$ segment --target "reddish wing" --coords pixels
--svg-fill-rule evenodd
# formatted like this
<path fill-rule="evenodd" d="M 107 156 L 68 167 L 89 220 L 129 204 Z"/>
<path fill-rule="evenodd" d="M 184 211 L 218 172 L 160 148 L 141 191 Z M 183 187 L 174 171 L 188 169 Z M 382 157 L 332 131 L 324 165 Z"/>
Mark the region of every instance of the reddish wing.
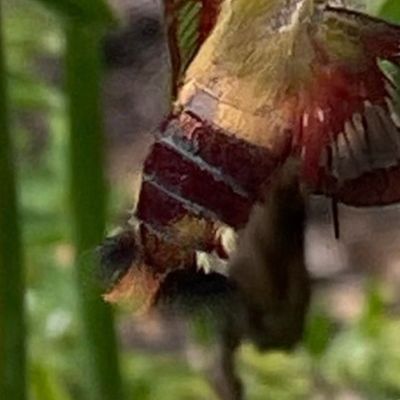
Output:
<path fill-rule="evenodd" d="M 400 120 L 396 112 L 396 81 L 383 71 L 379 65 L 382 59 L 396 65 L 400 60 L 400 27 L 360 14 L 341 9 L 329 8 L 325 12 L 325 19 L 318 32 L 315 45 L 318 50 L 318 58 L 315 64 L 315 77 L 311 86 L 303 93 L 300 103 L 300 114 L 296 144 L 303 155 L 303 170 L 306 181 L 318 192 L 324 193 L 350 205 L 359 206 L 382 205 L 400 201 Z"/>
<path fill-rule="evenodd" d="M 216 22 L 222 0 L 164 0 L 167 26 L 168 41 L 172 65 L 173 83 L 173 94 L 176 95 L 182 75 L 204 41 L 208 37 Z"/>

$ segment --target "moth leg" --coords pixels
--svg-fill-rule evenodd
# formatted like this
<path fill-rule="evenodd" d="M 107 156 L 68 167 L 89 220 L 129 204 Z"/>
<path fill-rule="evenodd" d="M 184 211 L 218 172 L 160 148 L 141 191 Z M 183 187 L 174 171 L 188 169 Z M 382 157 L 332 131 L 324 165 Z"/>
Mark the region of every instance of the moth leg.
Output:
<path fill-rule="evenodd" d="M 236 369 L 236 363 L 235 358 L 238 349 L 241 343 L 242 336 L 239 327 L 232 324 L 232 321 L 226 321 L 225 326 L 221 333 L 220 340 L 216 347 L 215 355 L 213 364 L 208 374 L 211 383 L 215 391 L 222 400 L 243 400 L 243 386 L 239 375 Z"/>
<path fill-rule="evenodd" d="M 155 297 L 154 308 L 160 312 L 166 313 L 167 316 L 176 315 L 184 320 L 188 328 L 190 340 L 189 349 L 194 350 L 195 365 L 199 368 L 198 362 L 202 359 L 200 368 L 221 400 L 242 400 L 242 386 L 235 368 L 235 353 L 240 344 L 242 334 L 241 330 L 242 322 L 240 318 L 243 314 L 243 306 L 240 301 L 236 288 L 225 275 L 214 272 L 207 273 L 202 270 L 177 270 L 169 274 L 162 283 Z M 190 354 L 194 354 L 189 350 L 189 364 L 193 359 Z"/>

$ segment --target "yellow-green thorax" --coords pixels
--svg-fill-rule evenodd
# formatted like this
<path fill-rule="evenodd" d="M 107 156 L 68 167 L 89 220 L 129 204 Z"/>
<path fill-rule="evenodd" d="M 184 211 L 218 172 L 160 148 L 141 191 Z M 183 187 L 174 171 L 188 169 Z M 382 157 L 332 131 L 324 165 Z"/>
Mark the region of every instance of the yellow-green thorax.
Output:
<path fill-rule="evenodd" d="M 310 35 L 317 10 L 313 0 L 225 0 L 218 22 L 213 32 L 204 44 L 188 70 L 183 88 L 178 101 L 182 104 L 188 103 L 198 90 L 204 91 L 218 99 L 218 106 L 213 115 L 214 122 L 248 140 L 267 147 L 276 146 L 269 141 L 280 137 L 275 132 L 270 135 L 260 131 L 260 126 L 267 124 L 271 126 L 272 121 L 288 120 L 286 115 L 277 115 L 287 112 L 281 107 L 278 114 L 273 111 L 277 109 L 276 104 L 290 97 L 290 93 L 295 93 L 300 85 L 311 77 L 310 65 L 314 55 Z M 278 129 L 285 130 L 285 126 Z"/>
<path fill-rule="evenodd" d="M 265 90 L 267 86 L 278 84 L 289 84 L 291 80 L 296 81 L 300 78 L 306 77 L 310 60 L 313 56 L 312 49 L 309 39 L 309 32 L 314 12 L 313 0 L 293 0 L 289 1 L 275 0 L 227 0 L 224 4 L 219 21 L 214 32 L 201 50 L 195 62 L 188 72 L 188 79 L 199 72 L 203 65 L 208 72 L 212 72 L 208 69 L 215 67 L 234 77 L 257 82 L 257 87 Z"/>

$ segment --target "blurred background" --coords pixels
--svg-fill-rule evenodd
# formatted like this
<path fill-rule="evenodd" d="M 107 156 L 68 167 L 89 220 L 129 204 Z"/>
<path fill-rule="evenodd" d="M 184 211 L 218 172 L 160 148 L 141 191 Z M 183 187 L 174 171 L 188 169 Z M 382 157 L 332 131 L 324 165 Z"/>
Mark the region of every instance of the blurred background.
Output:
<path fill-rule="evenodd" d="M 19 191 L 21 195 L 27 287 L 25 298 L 28 312 L 29 390 L 33 400 L 84 400 L 87 377 L 81 367 L 83 343 L 81 337 L 73 259 L 88 256 L 74 253 L 68 208 L 66 99 L 63 87 L 64 74 L 62 57 L 65 44 L 60 20 L 42 6 L 30 0 L 5 1 L 3 13 L 14 141 L 16 145 Z M 294 352 L 259 354 L 250 346 L 244 346 L 240 353 L 239 364 L 250 400 L 332 399 L 349 400 L 400 400 L 400 208 L 395 206 L 371 210 L 357 210 L 340 207 L 341 241 L 334 240 L 329 204 L 320 199 L 312 199 L 307 230 L 307 260 L 317 283 L 304 343 Z M 112 0 L 112 5 L 121 24 L 111 33 L 104 45 L 105 75 L 102 88 L 106 137 L 109 208 L 107 219 L 108 232 L 125 220 L 134 203 L 141 165 L 155 130 L 169 107 L 169 64 L 159 3 L 155 0 Z M 190 341 L 179 327 L 148 318 L 135 318 L 125 309 L 116 309 L 116 321 L 120 347 L 121 368 L 128 399 L 153 400 L 207 400 L 215 398 L 207 382 L 191 360 Z M 376 14 L 385 11 L 385 18 L 400 22 L 400 3 L 385 8 L 385 0 L 358 0 L 356 5 Z"/>

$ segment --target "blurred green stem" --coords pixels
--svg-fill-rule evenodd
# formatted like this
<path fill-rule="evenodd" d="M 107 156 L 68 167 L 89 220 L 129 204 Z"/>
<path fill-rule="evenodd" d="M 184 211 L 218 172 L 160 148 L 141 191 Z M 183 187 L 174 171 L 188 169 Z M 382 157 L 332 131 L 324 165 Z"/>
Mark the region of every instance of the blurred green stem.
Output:
<path fill-rule="evenodd" d="M 24 293 L 24 277 L 19 216 L 17 200 L 13 147 L 10 134 L 6 74 L 1 18 L 1 2 L 0 4 L 0 399 L 24 400 L 26 396 L 26 367 L 25 344 Z"/>
<path fill-rule="evenodd" d="M 69 20 L 66 29 L 67 46 L 66 53 L 66 70 L 67 92 L 69 99 L 70 143 L 71 192 L 74 227 L 74 239 L 77 255 L 77 281 L 80 297 L 80 303 L 85 332 L 87 352 L 89 359 L 88 383 L 89 397 L 94 400 L 122 400 L 121 382 L 115 333 L 111 309 L 101 298 L 101 289 L 94 276 L 95 267 L 93 257 L 86 256 L 104 239 L 106 205 L 103 163 L 104 155 L 101 102 L 101 51 L 100 47 L 102 30 L 99 26 L 78 20 Z"/>

